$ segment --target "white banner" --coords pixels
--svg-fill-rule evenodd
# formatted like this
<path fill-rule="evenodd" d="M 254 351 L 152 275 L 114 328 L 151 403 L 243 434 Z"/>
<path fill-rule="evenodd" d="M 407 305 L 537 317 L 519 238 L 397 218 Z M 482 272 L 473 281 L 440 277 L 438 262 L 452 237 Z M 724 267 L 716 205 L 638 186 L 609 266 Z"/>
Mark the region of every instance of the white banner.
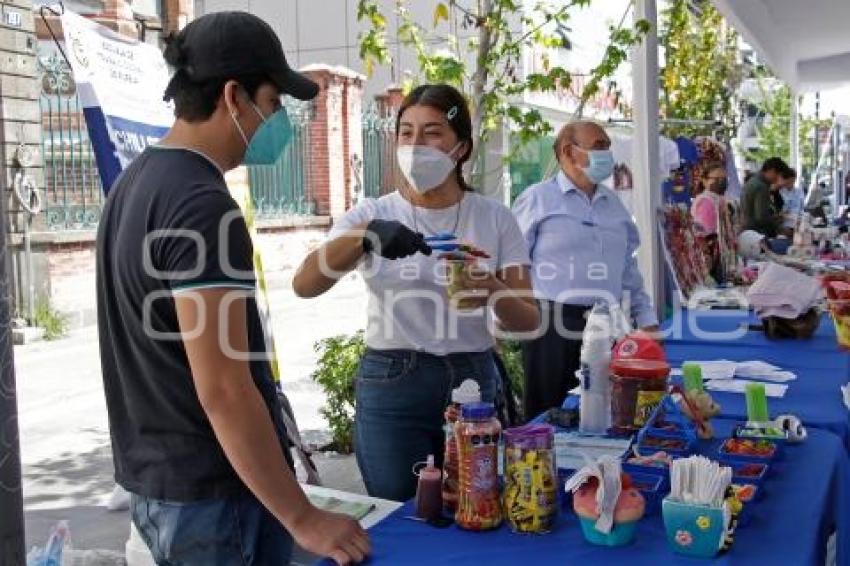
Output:
<path fill-rule="evenodd" d="M 65 37 L 65 49 L 70 61 L 104 188 L 105 193 L 123 169 L 148 146 L 159 140 L 168 130 L 174 120 L 172 107 L 161 99 L 169 79 L 168 69 L 159 49 L 152 45 L 123 36 L 106 27 L 66 10 L 61 18 Z"/>

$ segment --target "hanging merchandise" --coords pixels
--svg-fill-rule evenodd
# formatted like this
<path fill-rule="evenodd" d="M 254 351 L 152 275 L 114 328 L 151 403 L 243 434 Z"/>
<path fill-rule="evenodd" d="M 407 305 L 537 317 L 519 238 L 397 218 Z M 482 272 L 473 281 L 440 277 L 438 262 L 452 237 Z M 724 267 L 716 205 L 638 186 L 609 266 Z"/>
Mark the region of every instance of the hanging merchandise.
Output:
<path fill-rule="evenodd" d="M 666 260 L 684 300 L 688 298 L 695 289 L 708 286 L 710 282 L 709 268 L 706 263 L 704 255 L 698 245 L 696 233 L 689 210 L 683 206 L 669 205 L 664 207 L 662 215 L 661 232 Z"/>

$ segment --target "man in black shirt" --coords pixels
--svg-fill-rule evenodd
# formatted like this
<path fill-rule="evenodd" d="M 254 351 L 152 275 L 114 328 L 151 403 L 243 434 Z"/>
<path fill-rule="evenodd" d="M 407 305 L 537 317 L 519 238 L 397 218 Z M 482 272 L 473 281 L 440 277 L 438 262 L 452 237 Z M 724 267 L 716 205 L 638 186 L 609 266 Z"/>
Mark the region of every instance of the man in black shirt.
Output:
<path fill-rule="evenodd" d="M 254 294 L 256 288 L 251 240 L 242 214 L 227 189 L 222 173 L 243 163 L 274 163 L 286 146 L 291 129 L 280 99 L 283 93 L 307 100 L 316 95 L 317 85 L 288 68 L 279 39 L 265 22 L 247 13 L 229 12 L 200 17 L 169 41 L 165 56 L 175 73 L 164 95 L 174 102 L 176 122 L 159 145 L 147 149 L 124 172 L 110 191 L 98 232 L 97 285 L 100 351 L 117 482 L 132 494 L 132 518 L 158 564 L 211 565 L 289 563 L 293 539 L 308 550 L 346 564 L 363 560 L 370 550 L 367 535 L 354 520 L 312 507 L 296 480 Z"/>

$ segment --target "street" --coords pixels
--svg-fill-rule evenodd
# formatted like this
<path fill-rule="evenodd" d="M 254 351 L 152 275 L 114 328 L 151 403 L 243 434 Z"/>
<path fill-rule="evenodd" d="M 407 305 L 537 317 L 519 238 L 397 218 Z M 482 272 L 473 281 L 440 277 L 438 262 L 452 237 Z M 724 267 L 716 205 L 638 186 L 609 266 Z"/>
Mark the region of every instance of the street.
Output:
<path fill-rule="evenodd" d="M 45 544 L 51 526 L 61 519 L 69 519 L 74 545 L 79 548 L 100 548 L 123 552 L 129 523 L 124 514 L 109 514 L 104 506 L 114 486 L 106 409 L 101 380 L 96 327 L 87 327 L 73 332 L 65 339 L 15 347 L 15 351 L 28 547 Z M 300 300 L 292 293 L 287 277 L 279 279 L 269 294 L 274 332 L 280 358 L 285 390 L 291 402 L 301 429 L 310 438 L 327 426 L 318 411 L 323 402 L 322 390 L 309 379 L 317 358 L 312 345 L 323 337 L 352 332 L 365 326 L 365 293 L 361 281 L 352 274 L 324 296 L 313 300 Z M 320 456 L 318 461 L 326 486 L 348 490 L 362 490 L 352 457 Z"/>

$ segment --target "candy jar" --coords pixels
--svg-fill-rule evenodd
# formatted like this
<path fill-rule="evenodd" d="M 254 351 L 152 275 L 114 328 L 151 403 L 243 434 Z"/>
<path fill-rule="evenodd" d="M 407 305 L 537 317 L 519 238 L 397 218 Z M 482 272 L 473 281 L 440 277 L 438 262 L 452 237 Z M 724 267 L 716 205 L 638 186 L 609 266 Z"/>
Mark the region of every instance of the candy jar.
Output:
<path fill-rule="evenodd" d="M 463 405 L 461 412 L 461 419 L 456 426 L 456 436 L 459 460 L 459 493 L 458 506 L 455 519 L 458 526 L 467 530 L 480 531 L 494 529 L 502 523 L 502 515 L 498 476 L 498 445 L 501 431 L 501 427 L 495 416 L 495 407 L 489 403 L 473 403 Z"/>
<path fill-rule="evenodd" d="M 611 364 L 612 400 L 612 426 L 615 432 L 630 434 L 642 428 L 667 392 L 667 379 L 671 368 L 665 361 L 644 359 L 617 359 Z"/>
<path fill-rule="evenodd" d="M 504 433 L 505 450 L 504 455 L 504 506 L 505 518 L 512 530 L 522 533 L 550 533 L 557 511 L 558 497 L 556 467 L 553 448 L 554 444 L 554 428 L 548 425 L 527 425 L 522 427 L 508 429 Z"/>

